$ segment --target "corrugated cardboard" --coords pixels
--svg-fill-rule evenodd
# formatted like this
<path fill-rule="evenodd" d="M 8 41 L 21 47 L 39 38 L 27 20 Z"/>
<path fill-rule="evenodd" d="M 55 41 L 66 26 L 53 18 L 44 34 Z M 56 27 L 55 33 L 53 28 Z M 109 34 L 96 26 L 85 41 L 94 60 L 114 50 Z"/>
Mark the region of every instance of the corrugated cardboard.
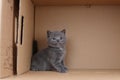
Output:
<path fill-rule="evenodd" d="M 19 32 L 17 48 L 18 52 L 17 50 L 17 74 L 19 74 L 23 73 L 27 71 L 29 71 L 31 61 L 32 49 L 33 34 L 34 20 L 34 7 L 31 1 L 32 0 L 20 0 L 20 9 L 19 13 L 20 11 L 19 16 Z M 22 44 L 20 43 L 21 41 L 20 42 L 21 38 L 21 22 L 22 16 L 24 17 L 23 24 L 23 33 Z"/>
<path fill-rule="evenodd" d="M 1 3 L 2 1 L 2 5 L 0 5 L 2 8 L 0 11 L 2 11 L 1 13 L 1 17 L 0 19 L 1 19 L 0 23 L 1 21 L 0 28 L 0 78 L 3 77 L 9 76 L 13 74 L 13 0 L 0 0 Z"/>

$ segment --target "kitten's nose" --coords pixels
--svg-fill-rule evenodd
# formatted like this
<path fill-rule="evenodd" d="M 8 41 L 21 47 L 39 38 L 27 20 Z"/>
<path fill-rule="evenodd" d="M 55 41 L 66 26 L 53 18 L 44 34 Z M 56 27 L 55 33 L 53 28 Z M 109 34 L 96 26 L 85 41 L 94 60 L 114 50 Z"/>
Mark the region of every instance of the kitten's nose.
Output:
<path fill-rule="evenodd" d="M 59 40 L 56 41 L 59 42 Z"/>

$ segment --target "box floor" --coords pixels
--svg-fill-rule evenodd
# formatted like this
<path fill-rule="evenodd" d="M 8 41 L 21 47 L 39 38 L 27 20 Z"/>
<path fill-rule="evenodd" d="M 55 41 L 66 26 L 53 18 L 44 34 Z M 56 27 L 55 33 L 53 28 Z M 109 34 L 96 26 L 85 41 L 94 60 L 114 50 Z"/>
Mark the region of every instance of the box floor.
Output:
<path fill-rule="evenodd" d="M 30 71 L 21 75 L 9 77 L 10 78 L 0 79 L 1 80 L 120 80 L 120 70 L 70 70 L 66 73 L 62 73 L 47 71 L 42 71 L 36 72 Z"/>

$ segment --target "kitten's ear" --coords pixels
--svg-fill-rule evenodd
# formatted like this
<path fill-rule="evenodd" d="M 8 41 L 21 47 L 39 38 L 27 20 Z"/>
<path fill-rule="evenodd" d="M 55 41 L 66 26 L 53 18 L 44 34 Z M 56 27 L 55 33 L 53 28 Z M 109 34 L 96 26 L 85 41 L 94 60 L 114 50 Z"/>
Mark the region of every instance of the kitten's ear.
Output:
<path fill-rule="evenodd" d="M 61 32 L 65 34 L 66 32 L 66 30 L 64 28 Z"/>
<path fill-rule="evenodd" d="M 47 30 L 47 37 L 50 37 L 51 31 Z"/>

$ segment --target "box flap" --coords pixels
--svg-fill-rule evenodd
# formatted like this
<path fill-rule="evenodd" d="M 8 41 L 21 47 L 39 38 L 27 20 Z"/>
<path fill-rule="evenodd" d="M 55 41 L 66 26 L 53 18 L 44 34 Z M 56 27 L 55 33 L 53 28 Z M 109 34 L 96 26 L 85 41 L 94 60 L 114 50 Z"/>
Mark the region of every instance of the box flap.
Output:
<path fill-rule="evenodd" d="M 29 70 L 31 61 L 32 49 L 33 33 L 33 28 L 34 24 L 32 23 L 34 23 L 33 18 L 34 20 L 34 7 L 31 1 L 32 0 L 20 0 L 20 4 L 19 19 L 19 28 L 18 37 L 17 52 L 17 74 L 21 74 Z"/>

